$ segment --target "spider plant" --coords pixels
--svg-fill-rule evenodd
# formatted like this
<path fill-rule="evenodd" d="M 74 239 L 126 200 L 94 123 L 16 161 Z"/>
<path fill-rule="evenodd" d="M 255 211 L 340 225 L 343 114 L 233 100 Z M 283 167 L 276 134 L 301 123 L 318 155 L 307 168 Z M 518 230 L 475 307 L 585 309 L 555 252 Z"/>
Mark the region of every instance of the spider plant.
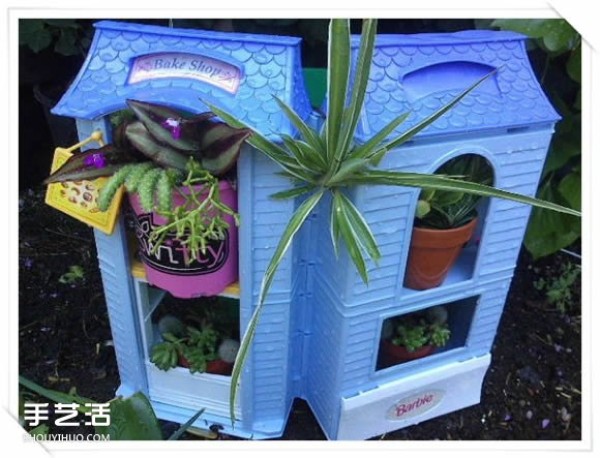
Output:
<path fill-rule="evenodd" d="M 285 103 L 275 97 L 277 103 L 298 131 L 299 138 L 281 134 L 282 145 L 274 143 L 255 131 L 246 141 L 279 164 L 294 185 L 290 189 L 273 195 L 274 199 L 288 199 L 305 196 L 286 227 L 265 272 L 258 301 L 243 338 L 233 371 L 230 395 L 231 422 L 235 421 L 233 408 L 242 367 L 249 350 L 266 297 L 277 269 L 293 240 L 307 218 L 326 194 L 331 194 L 331 239 L 336 255 L 343 242 L 364 283 L 369 283 L 365 256 L 377 263 L 381 256 L 377 243 L 366 221 L 344 191 L 354 186 L 367 185 L 392 185 L 468 193 L 482 196 L 503 198 L 575 215 L 581 213 L 558 205 L 476 183 L 438 175 L 379 170 L 376 167 L 387 153 L 402 154 L 397 148 L 442 116 L 493 73 L 489 74 L 467 88 L 444 107 L 391 140 L 389 138 L 407 118 L 409 113 L 401 114 L 363 144 L 354 142 L 355 133 L 362 110 L 374 48 L 377 21 L 373 19 L 364 20 L 355 71 L 354 81 L 350 82 L 351 53 L 349 20 L 335 19 L 330 21 L 329 34 L 327 95 L 328 99 L 326 119 L 320 132 L 311 128 Z M 211 110 L 232 127 L 253 129 L 218 107 L 207 103 Z"/>
<path fill-rule="evenodd" d="M 442 191 L 431 189 L 421 191 L 417 206 L 415 226 L 419 227 L 444 230 L 461 227 L 477 217 L 477 207 L 481 200 L 481 196 L 469 193 Z M 459 177 L 464 180 L 488 185 L 493 182 L 492 170 L 485 158 L 474 154 L 468 154 L 451 159 L 434 173 L 441 175 Z"/>

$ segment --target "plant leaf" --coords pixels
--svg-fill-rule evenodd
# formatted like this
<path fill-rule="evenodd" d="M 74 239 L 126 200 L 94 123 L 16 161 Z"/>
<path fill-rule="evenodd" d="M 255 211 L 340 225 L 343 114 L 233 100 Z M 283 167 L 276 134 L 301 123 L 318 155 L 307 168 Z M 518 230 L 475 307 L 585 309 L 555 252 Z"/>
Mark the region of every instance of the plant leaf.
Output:
<path fill-rule="evenodd" d="M 324 193 L 323 188 L 305 200 L 295 212 L 287 226 L 271 259 L 262 282 L 258 305 L 255 309 L 242 339 L 236 360 L 233 367 L 230 394 L 230 415 L 234 423 L 235 417 L 234 408 L 241 371 L 253 340 L 260 314 L 262 310 L 265 298 L 270 288 L 275 272 L 292 241 L 294 236 L 301 227 L 308 216 L 320 200 Z"/>
<path fill-rule="evenodd" d="M 319 158 L 313 154 L 312 149 L 301 149 L 298 141 L 285 134 L 280 134 L 284 144 L 305 174 L 311 177 L 309 181 L 314 182 L 318 179 L 318 175 L 322 174 L 322 169 L 319 164 Z"/>
<path fill-rule="evenodd" d="M 332 243 L 334 250 L 334 252 L 337 259 L 339 256 L 339 249 L 338 244 L 340 237 L 340 229 L 336 215 L 337 207 L 332 200 L 331 209 L 330 234 L 331 235 Z"/>
<path fill-rule="evenodd" d="M 273 142 L 266 138 L 246 124 L 238 120 L 233 116 L 206 101 L 203 101 L 210 109 L 231 126 L 241 128 L 246 128 L 252 131 L 252 135 L 247 140 L 248 143 L 261 151 L 270 158 L 277 163 L 286 171 L 293 176 L 303 181 L 312 181 L 312 179 L 306 175 L 301 167 L 299 167 L 295 159 L 289 156 L 286 151 Z"/>
<path fill-rule="evenodd" d="M 95 426 L 95 432 L 98 434 L 104 434 L 109 436 L 111 440 L 163 440 L 162 433 L 159 422 L 147 397 L 140 392 L 137 392 L 131 396 L 126 398 L 116 398 L 110 402 L 110 425 L 106 426 Z"/>
<path fill-rule="evenodd" d="M 83 180 L 92 179 L 105 176 L 110 176 L 124 165 L 138 160 L 131 155 L 127 151 L 115 148 L 111 145 L 106 145 L 97 149 L 90 149 L 83 152 L 74 154 L 57 170 L 44 180 L 43 184 L 48 184 L 58 182 Z M 89 165 L 85 163 L 96 154 L 101 155 L 104 159 L 106 165 L 100 168 L 92 164 Z"/>
<path fill-rule="evenodd" d="M 178 440 L 192 425 L 200 416 L 206 409 L 202 408 L 187 421 L 178 428 L 167 440 Z"/>
<path fill-rule="evenodd" d="M 327 81 L 327 89 L 328 99 L 327 106 L 326 145 L 328 158 L 332 159 L 338 156 L 342 146 L 341 138 L 343 114 L 346 101 L 350 66 L 350 28 L 348 19 L 332 19 L 330 23 L 328 54 L 329 71 Z"/>
<path fill-rule="evenodd" d="M 272 283 L 277 268 L 282 260 L 294 237 L 306 219 L 321 199 L 324 193 L 324 189 L 320 189 L 304 201 L 294 213 L 282 235 L 279 242 L 266 270 L 262 283 L 259 298 L 259 303 L 263 303 Z"/>
<path fill-rule="evenodd" d="M 355 148 L 351 156 L 353 158 L 364 158 L 368 157 L 371 158 L 377 154 L 373 150 L 377 147 L 400 125 L 407 119 L 411 112 L 407 112 L 400 115 L 393 120 L 365 143 Z M 381 148 L 381 150 L 388 151 L 384 148 Z"/>
<path fill-rule="evenodd" d="M 91 409 L 85 406 L 86 403 L 93 403 L 96 401 L 73 393 L 65 393 L 43 387 L 23 376 L 19 375 L 19 383 L 31 391 L 37 393 L 37 394 L 55 402 L 56 403 L 63 403 L 68 404 L 75 403 L 79 405 L 77 410 L 81 412 L 85 412 Z"/>
<path fill-rule="evenodd" d="M 404 133 L 383 147 L 388 151 L 399 146 L 410 139 L 418 133 L 427 127 L 451 109 L 481 84 L 497 72 L 499 69 L 495 69 L 471 85 L 457 96 L 450 102 L 423 120 L 419 122 Z"/>
<path fill-rule="evenodd" d="M 144 125 L 152 137 L 154 137 L 158 143 L 168 145 L 174 149 L 191 152 L 201 149 L 200 138 L 201 140 L 201 132 L 198 132 L 197 126 L 202 125 L 205 121 L 215 116 L 213 112 L 206 112 L 192 117 L 184 116 L 181 112 L 162 105 L 128 99 L 126 103 Z M 180 122 L 181 135 L 174 139 L 173 132 L 163 125 L 169 118 Z"/>
<path fill-rule="evenodd" d="M 126 128 L 126 134 L 127 138 L 135 148 L 156 163 L 164 167 L 170 167 L 185 171 L 188 158 L 180 152 L 169 146 L 158 143 L 150 134 L 145 126 L 142 122 L 138 121 L 128 125 Z"/>
<path fill-rule="evenodd" d="M 558 186 L 558 190 L 562 196 L 569 205 L 576 209 L 581 209 L 581 174 L 577 172 L 572 172 L 563 177 Z"/>
<path fill-rule="evenodd" d="M 238 129 L 232 128 L 224 123 L 210 123 L 220 127 L 221 136 L 216 138 L 208 135 L 203 137 L 200 151 L 201 155 L 200 159 L 203 167 L 212 174 L 218 177 L 223 175 L 235 165 L 240 153 L 243 142 L 247 140 L 252 133 L 250 129 Z"/>
<path fill-rule="evenodd" d="M 364 100 L 366 88 L 368 83 L 374 47 L 377 25 L 377 19 L 367 19 L 363 21 L 360 45 L 358 59 L 355 68 L 355 76 L 353 84 L 350 106 L 348 107 L 347 122 L 342 128 L 342 143 L 340 147 L 344 154 L 351 144 L 360 116 Z"/>
<path fill-rule="evenodd" d="M 315 131 L 305 124 L 305 122 L 300 118 L 296 112 L 291 109 L 288 105 L 277 97 L 273 96 L 275 100 L 284 113 L 300 133 L 305 141 L 314 149 L 318 151 L 323 150 L 323 145 L 318 135 Z"/>
<path fill-rule="evenodd" d="M 233 425 L 236 419 L 234 406 L 237 395 L 238 387 L 241 376 L 241 372 L 250 349 L 254 336 L 260 315 L 263 307 L 263 303 L 259 303 L 253 312 L 243 337 L 240 343 L 240 347 L 232 370 L 229 401 L 230 413 L 230 417 Z"/>
<path fill-rule="evenodd" d="M 347 210 L 344 206 L 340 197 L 341 193 L 335 190 L 332 204 L 334 207 L 334 217 L 337 221 L 337 227 L 342 238 L 345 244 L 349 254 L 357 269 L 364 283 L 368 285 L 368 276 L 364 259 L 357 236 L 349 220 Z"/>
<path fill-rule="evenodd" d="M 353 174 L 359 171 L 364 168 L 368 167 L 370 163 L 370 159 L 356 158 L 351 158 L 343 161 L 338 171 L 326 183 L 328 186 L 337 184 L 342 183 L 346 180 Z"/>
<path fill-rule="evenodd" d="M 335 196 L 339 201 L 340 207 L 352 230 L 360 244 L 374 261 L 378 262 L 381 256 L 377 243 L 367 223 L 361 214 L 351 201 L 343 193 L 336 190 L 334 192 Z"/>
<path fill-rule="evenodd" d="M 312 146 L 305 142 L 296 140 L 296 144 L 302 154 L 315 164 L 314 168 L 321 170 L 327 170 L 328 166 L 325 149 L 315 150 Z"/>
<path fill-rule="evenodd" d="M 314 189 L 314 185 L 306 185 L 275 193 L 270 196 L 271 198 L 281 200 L 293 198 L 300 196 L 309 192 Z"/>
<path fill-rule="evenodd" d="M 379 171 L 367 170 L 362 175 L 352 178 L 348 184 L 378 185 L 388 185 L 414 187 L 447 191 L 453 191 L 469 193 L 485 197 L 497 197 L 552 210 L 576 216 L 581 216 L 580 212 L 554 203 L 506 191 L 493 187 L 471 182 L 435 175 L 387 171 Z"/>
<path fill-rule="evenodd" d="M 551 254 L 561 249 L 569 246 L 579 238 L 581 234 L 581 220 L 573 216 L 548 211 L 537 208 L 533 208 L 524 241 L 525 246 L 535 259 Z M 540 188 L 538 192 L 538 196 L 543 199 L 560 203 L 566 203 L 561 193 L 557 191 L 555 183 L 548 179 Z"/>
<path fill-rule="evenodd" d="M 37 53 L 48 47 L 52 42 L 53 39 L 52 34 L 45 25 L 45 21 L 41 19 L 19 19 L 19 44 L 27 46 L 32 52 Z"/>

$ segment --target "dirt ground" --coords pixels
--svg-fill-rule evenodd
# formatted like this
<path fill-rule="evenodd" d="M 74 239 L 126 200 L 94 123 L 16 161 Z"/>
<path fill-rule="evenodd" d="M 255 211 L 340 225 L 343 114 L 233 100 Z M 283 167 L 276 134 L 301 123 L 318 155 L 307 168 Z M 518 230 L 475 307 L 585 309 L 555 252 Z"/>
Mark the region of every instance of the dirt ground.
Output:
<path fill-rule="evenodd" d="M 556 278 L 567 263 L 578 263 L 577 259 L 562 253 L 533 263 L 524 251 L 520 258 L 492 353 L 492 364 L 486 376 L 481 404 L 379 437 L 375 440 L 581 440 L 581 324 L 580 285 L 578 280 L 569 290 L 571 294 L 566 313 L 560 313 L 534 285 L 535 280 Z M 19 318 L 19 373 L 46 387 L 66 391 L 75 386 L 79 394 L 100 401 L 112 399 L 119 380 L 91 228 L 43 204 L 42 187 L 22 191 L 19 202 L 20 249 Z M 324 440 L 324 436 L 306 403 L 297 400 L 282 440 Z M 178 425 L 162 423 L 166 434 Z M 80 266 L 73 275 L 65 277 L 71 266 Z"/>

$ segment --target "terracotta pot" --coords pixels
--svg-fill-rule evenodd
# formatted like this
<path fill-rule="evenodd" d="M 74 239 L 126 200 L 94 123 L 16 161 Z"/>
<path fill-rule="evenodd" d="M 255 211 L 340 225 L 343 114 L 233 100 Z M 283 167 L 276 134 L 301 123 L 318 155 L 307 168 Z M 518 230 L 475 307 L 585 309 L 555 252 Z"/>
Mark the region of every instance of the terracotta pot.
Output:
<path fill-rule="evenodd" d="M 385 366 L 390 366 L 405 362 L 422 358 L 433 353 L 436 348 L 432 345 L 427 345 L 419 348 L 411 352 L 406 347 L 393 344 L 390 340 L 385 339 L 381 341 L 382 362 L 383 362 Z"/>
<path fill-rule="evenodd" d="M 233 363 L 228 363 L 222 360 L 215 360 L 207 363 L 206 369 L 206 373 L 216 374 L 223 375 L 231 375 L 233 367 Z M 191 367 L 188 361 L 183 355 L 179 355 L 179 359 L 178 362 L 179 366 L 186 368 Z"/>
<path fill-rule="evenodd" d="M 216 360 L 207 363 L 207 367 L 206 371 L 207 373 L 223 375 L 231 375 L 233 368 L 233 363 L 229 363 L 222 360 Z"/>
<path fill-rule="evenodd" d="M 470 240 L 477 224 L 477 217 L 465 225 L 458 228 L 444 230 L 414 227 L 413 230 L 405 280 L 405 286 L 412 289 L 423 290 L 439 286 L 444 280 L 459 256 L 465 243 Z"/>
<path fill-rule="evenodd" d="M 188 360 L 181 354 L 180 354 L 178 358 L 178 365 L 185 368 L 189 368 L 190 365 Z"/>

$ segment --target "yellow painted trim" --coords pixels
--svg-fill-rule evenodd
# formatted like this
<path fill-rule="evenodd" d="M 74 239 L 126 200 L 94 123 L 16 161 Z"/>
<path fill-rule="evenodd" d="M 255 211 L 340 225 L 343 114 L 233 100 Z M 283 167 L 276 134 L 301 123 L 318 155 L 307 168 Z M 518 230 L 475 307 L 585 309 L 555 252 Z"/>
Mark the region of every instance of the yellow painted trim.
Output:
<path fill-rule="evenodd" d="M 142 281 L 146 281 L 146 276 L 145 269 L 143 264 L 140 260 L 136 259 L 131 259 L 131 272 L 132 276 Z M 234 298 L 240 298 L 240 287 L 239 282 L 235 282 L 227 287 L 219 296 L 222 296 Z"/>

